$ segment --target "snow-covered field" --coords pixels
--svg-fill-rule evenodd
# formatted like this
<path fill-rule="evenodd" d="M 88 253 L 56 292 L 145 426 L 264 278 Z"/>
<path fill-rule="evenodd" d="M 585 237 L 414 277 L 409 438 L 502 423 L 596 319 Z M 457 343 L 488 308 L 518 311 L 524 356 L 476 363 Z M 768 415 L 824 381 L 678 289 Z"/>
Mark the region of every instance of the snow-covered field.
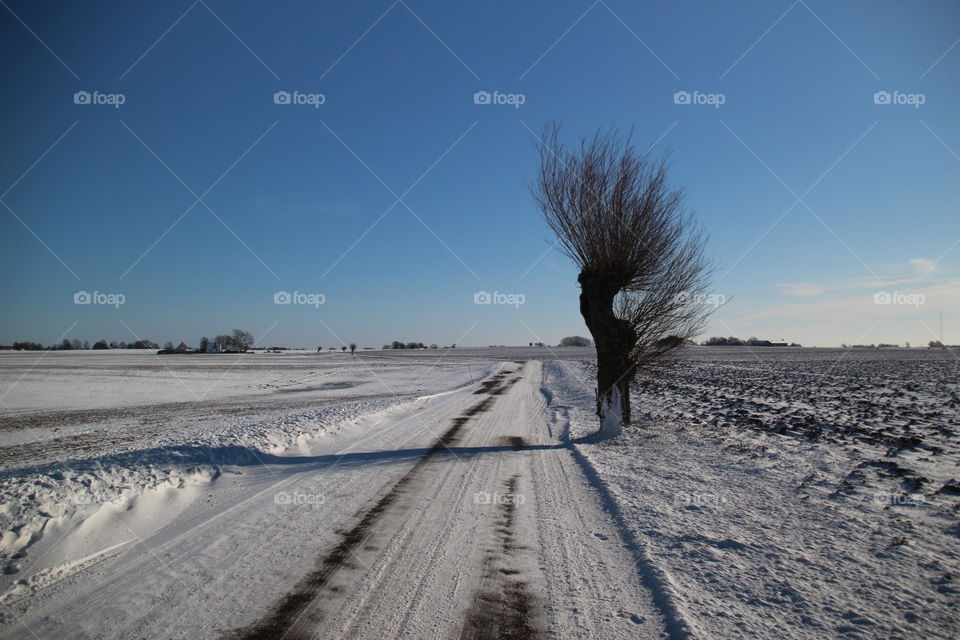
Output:
<path fill-rule="evenodd" d="M 528 637 L 589 638 L 954 638 L 960 636 L 960 362 L 952 351 L 688 348 L 670 376 L 636 382 L 633 426 L 619 440 L 587 444 L 576 439 L 595 429 L 592 356 L 584 349 L 506 348 L 389 352 L 160 356 L 144 352 L 0 353 L 0 636 L 17 638 Z"/>

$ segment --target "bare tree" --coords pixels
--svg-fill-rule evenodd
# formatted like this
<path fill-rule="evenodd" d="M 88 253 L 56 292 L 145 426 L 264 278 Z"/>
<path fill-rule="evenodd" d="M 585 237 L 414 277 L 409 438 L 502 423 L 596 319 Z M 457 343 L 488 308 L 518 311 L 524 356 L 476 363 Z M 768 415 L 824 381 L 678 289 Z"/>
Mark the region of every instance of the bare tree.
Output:
<path fill-rule="evenodd" d="M 254 337 L 250 332 L 238 329 L 233 329 L 232 333 L 233 343 L 242 351 L 247 351 L 254 343 Z"/>
<path fill-rule="evenodd" d="M 355 343 L 351 343 L 349 346 L 351 354 L 353 355 L 355 353 L 357 346 Z"/>
<path fill-rule="evenodd" d="M 650 368 L 702 330 L 710 311 L 704 292 L 712 268 L 703 256 L 704 235 L 683 206 L 683 192 L 668 185 L 666 156 L 653 161 L 647 152 L 637 153 L 629 135 L 599 131 L 590 139 L 581 139 L 578 147 L 568 148 L 558 141 L 559 126 L 548 125 L 538 143 L 540 162 L 538 180 L 532 188 L 534 199 L 565 252 L 579 267 L 580 311 L 596 345 L 598 365 L 597 408 L 602 436 L 615 436 L 630 419 L 629 385 L 639 371 Z"/>

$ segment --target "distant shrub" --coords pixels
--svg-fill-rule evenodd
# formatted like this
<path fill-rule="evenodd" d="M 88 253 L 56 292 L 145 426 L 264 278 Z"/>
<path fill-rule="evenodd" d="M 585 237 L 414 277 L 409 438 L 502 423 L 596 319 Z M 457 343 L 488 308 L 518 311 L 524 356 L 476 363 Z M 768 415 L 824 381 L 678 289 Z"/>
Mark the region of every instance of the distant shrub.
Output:
<path fill-rule="evenodd" d="M 591 340 L 582 336 L 568 336 L 561 339 L 560 346 L 566 346 L 587 347 L 592 346 Z"/>
<path fill-rule="evenodd" d="M 43 346 L 39 343 L 32 342 L 28 341 L 19 341 L 13 343 L 12 348 L 16 350 L 43 350 Z"/>
<path fill-rule="evenodd" d="M 711 337 L 700 344 L 708 346 L 743 346 L 745 345 L 744 341 L 736 337 Z"/>
<path fill-rule="evenodd" d="M 405 343 L 401 341 L 396 340 L 390 345 L 384 345 L 384 349 L 423 349 L 427 348 L 425 344 L 421 342 L 411 342 Z"/>

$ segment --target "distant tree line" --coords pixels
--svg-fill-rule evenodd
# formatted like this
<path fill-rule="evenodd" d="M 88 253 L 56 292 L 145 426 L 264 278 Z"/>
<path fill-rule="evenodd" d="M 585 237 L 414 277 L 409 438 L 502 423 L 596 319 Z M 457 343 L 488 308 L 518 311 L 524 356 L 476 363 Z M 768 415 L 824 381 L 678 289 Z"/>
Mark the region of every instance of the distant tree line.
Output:
<path fill-rule="evenodd" d="M 559 346 L 565 347 L 569 346 L 584 347 L 592 346 L 592 341 L 586 337 L 580 336 L 568 336 L 562 338 Z"/>
<path fill-rule="evenodd" d="M 706 346 L 744 346 L 746 342 L 736 337 L 711 337 L 701 343 Z"/>
<path fill-rule="evenodd" d="M 163 350 L 158 353 L 211 353 L 232 352 L 246 352 L 254 345 L 254 337 L 250 332 L 239 329 L 233 329 L 231 334 L 224 334 L 218 335 L 212 340 L 205 336 L 201 338 L 196 348 L 191 348 L 184 343 L 186 349 L 179 350 L 170 342 L 165 343 Z"/>
<path fill-rule="evenodd" d="M 404 343 L 404 342 L 395 340 L 391 344 L 383 346 L 383 349 L 426 349 L 427 347 L 423 342 L 410 342 Z M 437 345 L 431 345 L 431 348 L 437 348 Z"/>
<path fill-rule="evenodd" d="M 849 345 L 842 343 L 840 348 L 869 349 L 892 348 L 898 348 L 901 346 L 897 344 L 884 343 L 864 345 L 859 344 Z M 940 341 L 933 340 L 928 342 L 928 348 L 938 348 L 942 349 L 947 348 L 956 348 L 956 346 L 949 346 L 945 347 Z M 909 342 L 905 342 L 905 348 L 910 348 L 911 346 Z"/>
<path fill-rule="evenodd" d="M 250 332 L 238 329 L 233 329 L 231 335 L 222 334 L 215 337 L 213 342 L 220 344 L 221 347 L 234 347 L 242 351 L 247 351 L 254 345 L 254 337 Z M 206 346 L 211 342 L 206 337 L 202 337 L 200 345 L 202 350 L 206 350 Z"/>
<path fill-rule="evenodd" d="M 742 340 L 736 337 L 711 337 L 700 343 L 704 346 L 790 346 L 797 347 L 802 346 L 796 343 L 774 342 L 767 340 L 759 339 L 754 336 L 752 336 L 746 340 Z"/>
<path fill-rule="evenodd" d="M 6 345 L 0 346 L 0 349 L 9 350 L 11 349 L 16 350 L 26 350 L 35 351 L 44 350 L 45 348 L 42 344 L 28 341 L 19 341 L 14 343 L 11 345 Z"/>
<path fill-rule="evenodd" d="M 382 349 L 386 350 L 391 349 L 437 349 L 441 348 L 445 349 L 458 347 L 455 343 L 448 346 L 445 345 L 442 347 L 435 343 L 430 344 L 429 346 L 422 342 L 405 342 L 396 340 L 391 343 L 383 345 Z M 351 349 L 352 351 L 355 345 L 351 345 Z M 365 349 L 370 349 L 373 347 L 365 347 Z"/>
<path fill-rule="evenodd" d="M 52 351 L 69 350 L 87 350 L 91 348 L 95 350 L 116 349 L 155 349 L 159 347 L 157 343 L 147 340 L 139 340 L 130 343 L 113 341 L 100 340 L 94 343 L 92 347 L 88 341 L 76 339 L 64 339 L 59 343 L 44 347 L 41 343 L 26 341 L 18 341 L 8 345 L 0 345 L 0 350 L 20 350 L 35 351 L 48 350 Z"/>

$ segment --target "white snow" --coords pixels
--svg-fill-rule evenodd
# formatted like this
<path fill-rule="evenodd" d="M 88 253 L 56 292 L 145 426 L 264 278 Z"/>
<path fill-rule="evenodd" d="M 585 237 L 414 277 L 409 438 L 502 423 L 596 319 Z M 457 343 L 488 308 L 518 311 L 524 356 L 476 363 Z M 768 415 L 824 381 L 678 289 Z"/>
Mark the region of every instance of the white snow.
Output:
<path fill-rule="evenodd" d="M 846 354 L 838 350 L 689 349 L 671 376 L 638 380 L 633 395 L 634 422 L 613 440 L 583 440 L 598 429 L 590 351 L 525 348 L 341 354 L 306 352 L 249 356 L 172 356 L 160 366 L 152 354 L 0 354 L 0 462 L 0 635 L 5 637 L 202 638 L 262 630 L 292 594 L 304 594 L 303 605 L 282 622 L 293 637 L 471 637 L 477 625 L 500 625 L 503 632 L 571 638 L 952 638 L 958 636 L 960 426 L 957 363 L 948 353 L 913 350 Z"/>
<path fill-rule="evenodd" d="M 874 355 L 847 362 L 819 354 L 809 363 L 786 358 L 810 356 L 800 351 L 763 361 L 743 353 L 744 361 L 717 366 L 732 354 L 720 352 L 714 360 L 684 362 L 684 373 L 639 385 L 632 402 L 640 419 L 617 440 L 576 446 L 596 472 L 626 526 L 662 575 L 679 613 L 695 637 L 860 638 L 955 638 L 960 627 L 957 603 L 960 554 L 957 494 L 949 490 L 960 476 L 957 397 L 956 362 L 933 357 Z M 556 403 L 569 402 L 573 435 L 583 435 L 594 428 L 582 382 L 593 374 L 593 365 L 565 363 L 552 366 Z M 894 440 L 907 432 L 920 436 L 917 448 L 900 449 Z M 800 425 L 814 424 L 821 431 L 780 428 L 790 413 Z M 902 392 L 904 388 L 920 405 L 912 410 L 898 406 Z M 751 406 L 751 414 L 736 414 L 743 403 Z M 913 422 L 908 432 L 893 427 Z M 914 411 L 927 419 L 910 421 Z"/>
<path fill-rule="evenodd" d="M 615 385 L 602 399 L 603 407 L 600 428 L 597 435 L 601 439 L 608 439 L 615 438 L 622 433 L 624 420 L 622 409 L 622 399 L 619 387 Z"/>

